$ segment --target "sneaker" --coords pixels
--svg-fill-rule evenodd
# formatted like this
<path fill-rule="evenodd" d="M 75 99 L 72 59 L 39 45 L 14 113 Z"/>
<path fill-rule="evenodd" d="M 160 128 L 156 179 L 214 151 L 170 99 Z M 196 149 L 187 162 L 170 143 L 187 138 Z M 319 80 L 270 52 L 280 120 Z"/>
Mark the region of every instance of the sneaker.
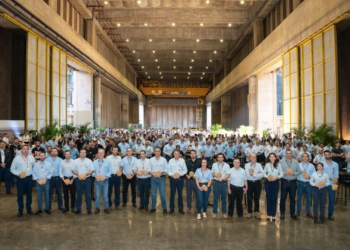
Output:
<path fill-rule="evenodd" d="M 207 218 L 207 216 L 205 212 L 203 212 L 202 216 L 204 217 L 202 218 Z"/>
<path fill-rule="evenodd" d="M 252 217 L 252 213 L 247 213 L 249 214 L 245 217 L 248 219 L 251 219 Z"/>
<path fill-rule="evenodd" d="M 216 219 L 217 217 L 216 213 L 215 215 L 214 213 L 212 216 L 213 219 Z"/>
<path fill-rule="evenodd" d="M 227 214 L 223 214 L 223 218 L 226 219 L 228 218 L 228 215 Z"/>
<path fill-rule="evenodd" d="M 200 220 L 201 219 L 201 215 L 200 212 L 197 216 L 197 219 Z"/>

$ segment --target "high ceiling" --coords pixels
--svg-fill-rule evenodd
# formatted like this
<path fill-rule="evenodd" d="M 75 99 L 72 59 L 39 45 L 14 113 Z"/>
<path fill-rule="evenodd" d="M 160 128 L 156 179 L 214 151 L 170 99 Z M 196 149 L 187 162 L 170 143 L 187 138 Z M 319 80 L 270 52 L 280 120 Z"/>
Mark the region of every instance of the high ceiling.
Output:
<path fill-rule="evenodd" d="M 144 74 L 152 79 L 159 80 L 175 79 L 208 82 L 217 68 L 235 44 L 243 35 L 247 27 L 267 1 L 265 0 L 244 1 L 236 0 L 132 0 L 123 1 L 117 0 L 101 1 L 83 0 L 93 12 L 95 16 L 135 70 L 140 75 Z"/>

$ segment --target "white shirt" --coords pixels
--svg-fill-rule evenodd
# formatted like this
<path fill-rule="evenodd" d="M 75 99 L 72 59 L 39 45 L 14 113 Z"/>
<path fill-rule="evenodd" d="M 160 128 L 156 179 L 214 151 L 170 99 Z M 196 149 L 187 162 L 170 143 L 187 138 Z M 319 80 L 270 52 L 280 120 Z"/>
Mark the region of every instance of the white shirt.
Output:
<path fill-rule="evenodd" d="M 144 160 L 142 159 L 138 159 L 133 166 L 133 170 L 137 172 L 135 173 L 139 173 L 141 170 L 145 170 L 147 173 L 151 172 L 150 161 L 149 159 L 145 158 Z M 137 178 L 141 179 L 150 178 L 151 176 L 151 174 L 146 174 L 148 175 L 137 175 L 136 174 Z"/>
<path fill-rule="evenodd" d="M 244 185 L 244 181 L 247 180 L 247 177 L 244 169 L 240 167 L 240 168 L 237 169 L 234 167 L 229 170 L 230 177 L 228 179 L 231 185 L 238 187 L 243 187 Z"/>
<path fill-rule="evenodd" d="M 221 179 L 225 178 L 229 173 L 230 169 L 230 167 L 227 163 L 223 162 L 224 163 L 220 164 L 217 162 L 215 163 L 214 163 L 211 171 L 213 175 L 214 174 L 215 175 L 220 172 L 222 174 Z M 217 180 L 217 177 L 214 177 L 215 180 Z"/>
<path fill-rule="evenodd" d="M 175 174 L 175 173 L 179 173 L 181 177 L 187 173 L 187 168 L 186 164 L 184 160 L 180 158 L 177 160 L 174 158 L 170 160 L 168 164 L 168 170 L 167 172 L 169 176 L 171 176 Z"/>
<path fill-rule="evenodd" d="M 33 167 L 35 163 L 35 159 L 33 156 L 29 155 L 26 157 L 25 158 L 22 154 L 20 155 L 15 157 L 11 165 L 10 172 L 11 170 L 11 173 L 17 176 L 19 176 L 21 172 L 26 172 L 26 176 L 28 176 L 32 175 L 32 173 Z"/>
<path fill-rule="evenodd" d="M 245 164 L 245 170 L 247 178 L 247 180 L 253 181 L 262 180 L 260 179 L 264 176 L 263 171 L 263 169 L 260 163 L 257 162 L 254 164 L 249 163 Z M 250 175 L 250 169 L 254 169 L 254 171 L 253 176 Z"/>
<path fill-rule="evenodd" d="M 111 168 L 112 174 L 116 174 L 117 171 L 119 171 L 122 165 L 122 161 L 121 157 L 117 155 L 118 156 L 114 156 L 113 154 L 111 155 L 109 155 L 106 159 L 110 162 L 111 166 Z"/>
<path fill-rule="evenodd" d="M 91 160 L 87 158 L 82 159 L 80 158 L 74 160 L 75 166 L 74 170 L 80 175 L 81 174 L 85 174 L 92 170 L 93 171 L 95 169 Z M 91 175 L 87 176 L 88 177 Z"/>
<path fill-rule="evenodd" d="M 281 166 L 278 162 L 278 165 L 276 169 L 271 163 L 267 163 L 265 166 L 264 171 L 264 176 L 266 179 L 269 175 L 273 175 L 275 177 L 282 178 L 284 174 Z"/>

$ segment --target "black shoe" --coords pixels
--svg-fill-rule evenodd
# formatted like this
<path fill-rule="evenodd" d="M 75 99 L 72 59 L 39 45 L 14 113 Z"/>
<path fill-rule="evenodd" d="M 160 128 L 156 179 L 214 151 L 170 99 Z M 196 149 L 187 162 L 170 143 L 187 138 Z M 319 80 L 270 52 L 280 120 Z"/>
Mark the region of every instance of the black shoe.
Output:
<path fill-rule="evenodd" d="M 163 214 L 168 214 L 168 213 L 167 209 L 163 209 Z"/>
<path fill-rule="evenodd" d="M 70 210 L 69 209 L 65 209 L 61 212 L 66 213 Z"/>
<path fill-rule="evenodd" d="M 81 210 L 76 210 L 78 211 L 75 211 L 76 216 L 77 215 L 81 214 Z"/>
<path fill-rule="evenodd" d="M 87 212 L 88 215 L 92 215 L 92 212 L 90 211 Z"/>
<path fill-rule="evenodd" d="M 297 216 L 294 214 L 292 216 L 291 214 L 291 218 L 294 220 L 297 220 Z"/>
<path fill-rule="evenodd" d="M 173 214 L 174 213 L 174 209 L 170 209 L 169 214 Z"/>
<path fill-rule="evenodd" d="M 320 224 L 320 221 L 316 219 L 314 221 L 315 224 Z"/>
<path fill-rule="evenodd" d="M 137 208 L 137 204 L 135 203 L 133 203 L 133 207 L 136 208 Z"/>
<path fill-rule="evenodd" d="M 23 213 L 22 211 L 19 211 L 17 215 L 17 217 L 22 217 Z"/>
<path fill-rule="evenodd" d="M 77 212 L 75 211 L 77 210 L 73 208 L 71 211 L 73 213 Z M 69 212 L 69 209 L 68 210 Z"/>
<path fill-rule="evenodd" d="M 284 220 L 285 215 L 283 214 L 281 214 L 280 219 L 283 220 Z"/>
<path fill-rule="evenodd" d="M 139 210 L 143 210 L 144 208 L 144 206 L 141 206 L 137 209 Z"/>
<path fill-rule="evenodd" d="M 145 206 L 145 211 L 149 211 L 149 210 L 148 206 Z"/>
<path fill-rule="evenodd" d="M 322 217 L 320 220 L 320 224 L 324 224 L 324 219 Z"/>
<path fill-rule="evenodd" d="M 297 211 L 296 216 L 300 216 L 300 212 L 298 212 Z"/>
<path fill-rule="evenodd" d="M 63 212 L 65 209 L 64 210 L 61 206 L 60 208 L 57 209 Z"/>
<path fill-rule="evenodd" d="M 42 213 L 42 210 L 37 210 L 35 213 L 35 215 L 38 215 Z"/>
<path fill-rule="evenodd" d="M 91 198 L 91 201 L 95 201 L 95 198 Z"/>
<path fill-rule="evenodd" d="M 126 203 L 124 203 L 123 202 L 122 207 L 126 207 Z"/>
<path fill-rule="evenodd" d="M 110 214 L 110 210 L 108 209 L 104 209 L 104 211 L 106 214 Z"/>
<path fill-rule="evenodd" d="M 34 214 L 32 210 L 27 210 L 27 214 L 31 215 L 35 215 Z"/>
<path fill-rule="evenodd" d="M 328 219 L 332 221 L 334 221 L 334 217 L 332 215 L 328 215 Z"/>
<path fill-rule="evenodd" d="M 51 214 L 51 211 L 48 209 L 43 210 L 48 214 Z"/>
<path fill-rule="evenodd" d="M 184 209 L 179 209 L 179 213 L 181 214 L 185 214 L 186 213 L 182 210 Z"/>
<path fill-rule="evenodd" d="M 157 212 L 155 211 L 157 210 L 152 208 L 149 212 L 150 213 L 152 213 Z"/>
<path fill-rule="evenodd" d="M 308 213 L 307 215 L 306 213 L 306 216 L 312 219 L 314 218 L 312 214 Z"/>
<path fill-rule="evenodd" d="M 12 195 L 12 192 L 11 191 L 7 191 L 6 194 Z"/>

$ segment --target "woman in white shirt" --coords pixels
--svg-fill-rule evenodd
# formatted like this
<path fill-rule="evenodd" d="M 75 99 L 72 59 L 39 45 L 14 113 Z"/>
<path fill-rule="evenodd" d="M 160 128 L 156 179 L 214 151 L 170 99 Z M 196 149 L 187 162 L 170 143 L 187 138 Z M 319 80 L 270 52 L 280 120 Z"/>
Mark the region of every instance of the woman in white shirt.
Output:
<path fill-rule="evenodd" d="M 284 174 L 281 165 L 280 165 L 275 153 L 270 153 L 268 156 L 267 164 L 265 165 L 264 172 L 264 177 L 266 178 L 265 185 L 266 196 L 267 204 L 267 220 L 270 220 L 271 222 L 276 219 L 276 212 L 277 200 L 279 189 L 279 182 L 278 180 L 283 177 Z"/>
<path fill-rule="evenodd" d="M 327 194 L 327 190 L 326 187 L 330 185 L 329 176 L 325 173 L 323 171 L 324 167 L 323 163 L 319 163 L 316 165 L 317 171 L 312 174 L 310 178 L 310 184 L 313 188 L 312 189 L 312 195 L 314 203 L 313 202 L 314 218 L 314 223 L 319 224 L 323 224 L 324 222 L 325 210 L 325 206 Z M 320 208 L 320 215 L 318 218 L 318 212 Z"/>
<path fill-rule="evenodd" d="M 201 211 L 203 207 L 203 218 L 207 218 L 206 212 L 208 204 L 208 200 L 211 190 L 211 186 L 213 177 L 210 170 L 207 167 L 208 163 L 206 159 L 204 157 L 201 161 L 201 168 L 198 168 L 195 173 L 195 177 L 197 188 L 197 210 L 198 214 L 197 215 L 197 219 L 201 220 Z"/>

